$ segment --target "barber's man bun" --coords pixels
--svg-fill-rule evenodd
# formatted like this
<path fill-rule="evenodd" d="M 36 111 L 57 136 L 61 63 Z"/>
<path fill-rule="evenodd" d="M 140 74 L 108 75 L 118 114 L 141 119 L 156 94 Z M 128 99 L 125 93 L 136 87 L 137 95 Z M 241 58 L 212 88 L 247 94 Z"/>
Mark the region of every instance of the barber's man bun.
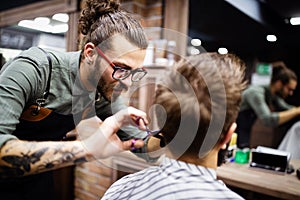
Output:
<path fill-rule="evenodd" d="M 80 31 L 83 35 L 87 35 L 96 21 L 98 21 L 101 16 L 121 10 L 120 9 L 120 4 L 118 0 L 86 0 L 85 2 L 85 6 L 81 14 L 79 21 L 79 29 Z"/>

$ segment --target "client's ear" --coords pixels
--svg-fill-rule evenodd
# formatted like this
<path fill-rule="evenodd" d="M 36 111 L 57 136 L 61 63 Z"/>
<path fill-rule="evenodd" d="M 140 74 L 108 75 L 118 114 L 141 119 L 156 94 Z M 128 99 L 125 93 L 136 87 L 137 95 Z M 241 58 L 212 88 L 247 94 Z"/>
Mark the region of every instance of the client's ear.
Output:
<path fill-rule="evenodd" d="M 221 149 L 226 149 L 226 144 L 229 143 L 230 139 L 231 140 L 232 135 L 236 129 L 237 125 L 235 122 L 231 124 L 226 134 L 225 134 L 223 139 L 220 145 L 221 145 Z"/>

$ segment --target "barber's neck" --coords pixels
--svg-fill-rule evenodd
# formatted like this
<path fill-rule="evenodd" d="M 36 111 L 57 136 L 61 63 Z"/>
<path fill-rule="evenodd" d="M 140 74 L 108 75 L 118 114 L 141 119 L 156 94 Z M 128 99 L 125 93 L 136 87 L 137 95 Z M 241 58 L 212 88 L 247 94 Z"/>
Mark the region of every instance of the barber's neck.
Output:
<path fill-rule="evenodd" d="M 272 84 L 270 86 L 270 93 L 273 95 L 275 95 L 277 90 L 276 85 Z"/>

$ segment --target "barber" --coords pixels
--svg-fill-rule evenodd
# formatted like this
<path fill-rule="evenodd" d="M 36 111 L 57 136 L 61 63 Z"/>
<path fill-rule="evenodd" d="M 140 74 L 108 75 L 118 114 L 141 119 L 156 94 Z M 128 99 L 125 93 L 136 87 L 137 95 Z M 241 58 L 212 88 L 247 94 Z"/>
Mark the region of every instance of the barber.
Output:
<path fill-rule="evenodd" d="M 147 73 L 142 66 L 148 41 L 140 24 L 126 12 L 121 10 L 117 1 L 97 0 L 87 0 L 79 20 L 79 29 L 83 37 L 81 50 L 76 52 L 60 52 L 32 47 L 4 65 L 0 73 L 0 106 L 1 110 L 0 121 L 0 199 L 53 199 L 53 185 L 52 170 L 100 158 L 104 158 L 124 150 L 135 149 L 136 154 L 148 160 L 152 159 L 147 153 L 148 141 L 136 140 L 131 138 L 144 138 L 147 133 L 131 126 L 131 131 L 118 132 L 118 138 L 115 134 L 119 128 L 129 124 L 138 118 L 146 118 L 145 113 L 132 108 L 126 108 L 120 104 L 119 97 L 122 91 L 126 91 L 131 84 L 141 80 Z M 66 141 L 74 130 L 78 135 L 78 140 Z M 82 122 L 88 120 L 88 126 L 83 128 Z M 141 126 L 140 122 L 136 123 Z"/>

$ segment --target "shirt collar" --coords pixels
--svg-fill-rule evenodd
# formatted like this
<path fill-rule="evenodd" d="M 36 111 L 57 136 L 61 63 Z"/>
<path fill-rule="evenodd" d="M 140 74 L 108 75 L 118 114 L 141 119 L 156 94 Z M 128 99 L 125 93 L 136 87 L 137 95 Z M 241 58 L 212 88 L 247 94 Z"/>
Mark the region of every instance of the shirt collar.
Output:
<path fill-rule="evenodd" d="M 166 157 L 164 157 L 161 163 L 161 167 L 162 166 L 172 165 L 172 167 L 183 169 L 188 172 L 192 174 L 198 175 L 207 176 L 211 177 L 213 179 L 217 179 L 217 175 L 215 170 L 211 168 L 204 167 L 199 165 L 192 164 L 177 160 Z"/>

